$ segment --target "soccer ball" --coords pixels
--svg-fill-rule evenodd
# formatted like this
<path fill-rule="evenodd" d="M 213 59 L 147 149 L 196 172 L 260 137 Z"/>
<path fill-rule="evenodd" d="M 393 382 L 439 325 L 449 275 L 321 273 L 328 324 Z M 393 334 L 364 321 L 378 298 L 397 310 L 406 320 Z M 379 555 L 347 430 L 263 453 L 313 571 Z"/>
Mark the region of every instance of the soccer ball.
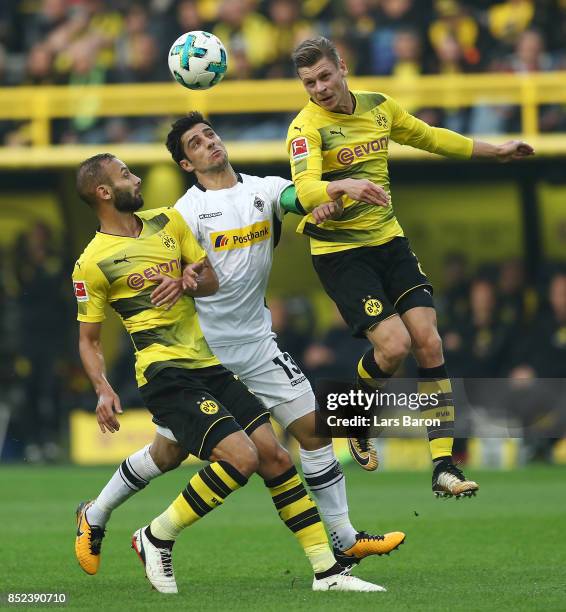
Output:
<path fill-rule="evenodd" d="M 215 35 L 202 31 L 191 31 L 180 36 L 173 44 L 168 55 L 168 63 L 170 71 L 177 82 L 190 89 L 207 89 L 219 83 L 222 79 L 227 69 L 227 53 L 222 43 Z"/>

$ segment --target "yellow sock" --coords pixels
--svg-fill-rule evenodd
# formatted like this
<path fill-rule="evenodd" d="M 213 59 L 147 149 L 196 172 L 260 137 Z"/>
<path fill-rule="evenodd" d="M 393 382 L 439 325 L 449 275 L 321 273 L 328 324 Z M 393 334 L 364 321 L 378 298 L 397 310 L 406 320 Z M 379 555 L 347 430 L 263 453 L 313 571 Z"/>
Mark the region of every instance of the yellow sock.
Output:
<path fill-rule="evenodd" d="M 328 539 L 315 504 L 309 496 L 294 467 L 292 467 L 282 475 L 265 483 L 269 489 L 276 508 L 281 519 L 294 534 L 310 562 L 315 573 L 323 572 L 331 568 L 336 562 L 328 543 Z"/>
<path fill-rule="evenodd" d="M 433 368 L 419 368 L 419 376 L 426 380 L 420 380 L 418 384 L 418 394 L 427 394 L 429 405 L 432 398 L 436 398 L 437 405 L 433 407 L 423 406 L 420 412 L 421 418 L 438 420 L 440 424 L 427 427 L 431 456 L 433 461 L 439 458 L 452 455 L 454 436 L 455 412 L 453 402 L 451 382 L 447 375 L 446 369 L 443 365 Z"/>
<path fill-rule="evenodd" d="M 193 476 L 184 490 L 163 513 L 151 522 L 150 527 L 152 535 L 161 540 L 175 540 L 181 531 L 192 524 L 223 503 L 227 496 L 247 483 L 247 478 L 225 461 L 212 463 Z"/>

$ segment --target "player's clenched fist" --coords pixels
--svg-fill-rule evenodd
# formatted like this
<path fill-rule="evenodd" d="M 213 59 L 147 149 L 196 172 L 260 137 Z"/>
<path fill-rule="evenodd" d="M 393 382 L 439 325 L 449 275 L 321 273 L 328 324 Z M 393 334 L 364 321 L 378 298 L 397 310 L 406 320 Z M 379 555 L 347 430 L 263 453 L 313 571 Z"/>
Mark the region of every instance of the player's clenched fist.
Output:
<path fill-rule="evenodd" d="M 525 142 L 517 140 L 513 140 L 502 144 L 497 147 L 497 156 L 499 161 L 503 162 L 507 162 L 534 155 L 534 150 L 532 146 Z"/>
<path fill-rule="evenodd" d="M 338 200 L 322 204 L 316 207 L 311 213 L 317 225 L 325 221 L 339 219 L 343 213 L 343 203 L 339 198 Z"/>

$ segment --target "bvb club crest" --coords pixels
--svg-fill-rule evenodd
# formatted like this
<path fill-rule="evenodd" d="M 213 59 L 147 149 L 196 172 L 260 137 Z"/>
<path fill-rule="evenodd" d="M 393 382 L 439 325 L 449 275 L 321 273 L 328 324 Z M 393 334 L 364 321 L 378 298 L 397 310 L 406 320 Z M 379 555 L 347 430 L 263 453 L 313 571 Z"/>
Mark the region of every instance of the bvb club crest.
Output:
<path fill-rule="evenodd" d="M 380 113 L 379 113 L 375 115 L 375 119 L 378 126 L 378 127 L 382 128 L 386 128 L 387 126 L 388 120 L 386 116 Z"/>
<path fill-rule="evenodd" d="M 363 299 L 364 309 L 368 316 L 377 316 L 381 314 L 383 310 L 383 306 L 382 302 L 377 299 L 370 296 Z"/>
<path fill-rule="evenodd" d="M 200 403 L 199 407 L 202 412 L 206 414 L 211 415 L 218 413 L 219 408 L 218 404 L 212 400 L 205 400 Z"/>
<path fill-rule="evenodd" d="M 170 250 L 174 250 L 176 247 L 176 242 L 174 238 L 166 233 L 162 233 L 161 236 L 162 242 L 165 247 Z"/>

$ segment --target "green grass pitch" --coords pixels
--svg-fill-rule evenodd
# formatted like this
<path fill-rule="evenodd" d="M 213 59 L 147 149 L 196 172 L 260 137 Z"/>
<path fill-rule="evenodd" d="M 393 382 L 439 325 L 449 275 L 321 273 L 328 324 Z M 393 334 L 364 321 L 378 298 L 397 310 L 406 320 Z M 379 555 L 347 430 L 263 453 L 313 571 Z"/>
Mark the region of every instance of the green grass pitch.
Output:
<path fill-rule="evenodd" d="M 354 573 L 389 588 L 385 594 L 312 593 L 310 568 L 294 538 L 281 525 L 262 482 L 255 476 L 247 487 L 230 497 L 225 505 L 183 533 L 173 553 L 179 596 L 163 596 L 151 590 L 135 553 L 130 549 L 130 534 L 164 509 L 183 487 L 192 471 L 184 467 L 159 479 L 114 513 L 105 539 L 100 573 L 92 578 L 81 571 L 74 557 L 74 509 L 79 501 L 94 496 L 112 473 L 112 468 L 46 468 L 0 467 L 2 490 L 0 506 L 0 592 L 67 592 L 67 609 L 140 609 L 247 610 L 362 610 L 366 609 L 451 611 L 500 610 L 566 610 L 566 519 L 566 469 L 557 467 L 535 467 L 509 472 L 473 472 L 482 487 L 477 498 L 462 500 L 436 500 L 430 490 L 430 473 L 366 473 L 353 466 L 346 467 L 351 516 L 356 527 L 375 532 L 399 529 L 407 532 L 407 542 L 389 557 L 366 559 Z"/>

